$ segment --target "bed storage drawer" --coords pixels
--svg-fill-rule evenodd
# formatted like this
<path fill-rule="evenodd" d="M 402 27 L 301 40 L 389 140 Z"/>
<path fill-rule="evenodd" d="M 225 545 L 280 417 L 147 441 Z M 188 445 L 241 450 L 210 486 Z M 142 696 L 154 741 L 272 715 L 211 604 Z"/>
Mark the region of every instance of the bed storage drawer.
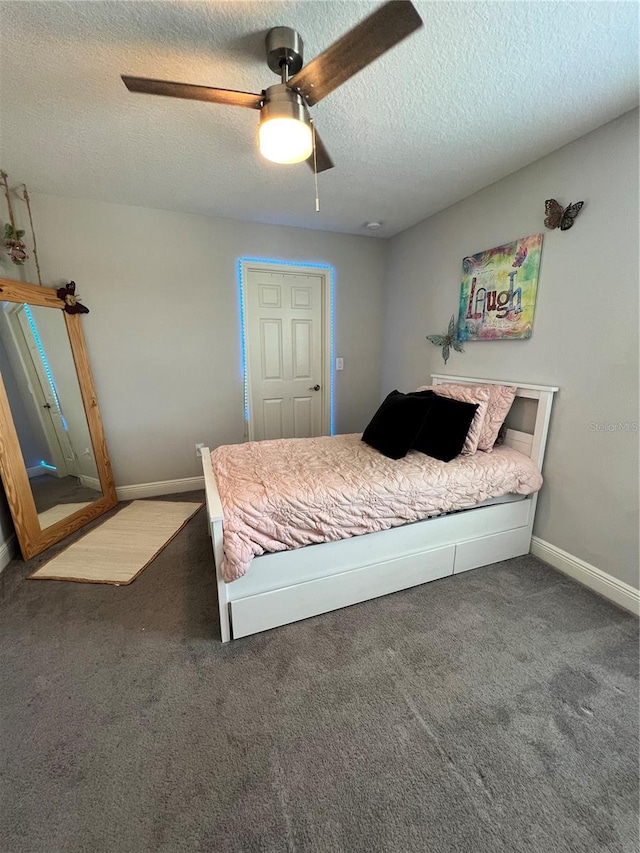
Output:
<path fill-rule="evenodd" d="M 451 545 L 426 552 L 408 555 L 373 565 L 368 565 L 338 574 L 231 601 L 230 606 L 234 638 L 240 637 L 344 607 L 447 576 L 453 573 L 455 546 Z"/>
<path fill-rule="evenodd" d="M 531 528 L 527 526 L 512 530 L 484 537 L 468 542 L 463 542 L 457 545 L 454 563 L 454 573 L 458 573 L 513 557 L 529 553 L 531 538 Z"/>
<path fill-rule="evenodd" d="M 458 541 L 479 537 L 483 537 L 508 531 L 524 526 L 529 523 L 532 505 L 530 497 L 523 500 L 498 504 L 480 508 L 474 511 L 457 513 L 446 517 L 457 521 L 460 527 L 456 537 Z"/>

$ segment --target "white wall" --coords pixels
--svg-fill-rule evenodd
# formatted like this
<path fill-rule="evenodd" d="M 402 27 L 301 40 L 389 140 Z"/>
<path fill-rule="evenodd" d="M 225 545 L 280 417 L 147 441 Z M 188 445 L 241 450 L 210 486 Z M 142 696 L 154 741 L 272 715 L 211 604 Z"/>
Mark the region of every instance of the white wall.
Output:
<path fill-rule="evenodd" d="M 120 485 L 177 479 L 201 474 L 193 445 L 200 441 L 213 445 L 243 441 L 244 432 L 237 261 L 242 256 L 328 263 L 335 267 L 336 319 L 336 354 L 344 357 L 344 371 L 336 374 L 336 428 L 341 432 L 362 430 L 379 402 L 385 244 L 371 238 L 231 221 L 178 213 L 34 194 L 32 201 L 43 279 L 51 286 L 74 278 L 79 294 L 90 310 L 83 322 L 116 483 Z M 10 277 L 12 270 L 4 263 L 0 273 Z"/>
<path fill-rule="evenodd" d="M 591 424 L 638 423 L 638 111 L 633 111 L 391 239 L 387 272 L 382 391 L 415 388 L 437 372 L 561 386 L 555 402 L 545 467 L 545 483 L 538 506 L 535 535 L 638 588 L 638 433 L 630 431 L 595 432 Z M 453 352 L 445 368 L 438 348 L 424 340 L 426 335 L 443 332 L 452 313 L 457 314 L 462 258 L 540 230 L 545 232 L 533 335 L 529 341 L 466 342 L 464 355 Z M 584 207 L 571 231 L 544 231 L 544 201 L 553 197 L 565 204 L 584 199 Z"/>

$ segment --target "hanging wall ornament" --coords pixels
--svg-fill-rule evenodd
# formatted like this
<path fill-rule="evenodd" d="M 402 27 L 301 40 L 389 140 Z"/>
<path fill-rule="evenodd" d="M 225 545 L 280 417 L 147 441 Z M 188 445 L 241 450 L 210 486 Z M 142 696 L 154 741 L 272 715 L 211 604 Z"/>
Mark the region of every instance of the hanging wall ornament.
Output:
<path fill-rule="evenodd" d="M 76 285 L 74 281 L 70 281 L 66 286 L 60 288 L 56 291 L 58 298 L 64 301 L 64 311 L 70 314 L 84 314 L 89 313 L 89 309 L 78 301 L 79 297 L 75 293 Z"/>
<path fill-rule="evenodd" d="M 24 234 L 24 230 L 16 230 L 10 223 L 6 223 L 4 233 L 4 242 L 6 251 L 11 261 L 17 265 L 23 265 L 28 257 L 25 244 L 22 240 Z"/>
<path fill-rule="evenodd" d="M 33 256 L 35 263 L 38 281 L 39 285 L 42 286 L 41 275 L 37 250 L 37 244 L 30 203 L 30 197 L 26 185 L 23 183 L 23 198 L 27 207 L 33 243 Z"/>
<path fill-rule="evenodd" d="M 425 337 L 434 344 L 442 347 L 442 355 L 445 365 L 449 357 L 451 346 L 458 352 L 465 352 L 462 346 L 458 339 L 458 328 L 453 314 L 449 323 L 448 332 L 444 335 L 429 335 Z"/>
<path fill-rule="evenodd" d="M 26 246 L 22 239 L 24 235 L 24 230 L 17 230 L 11 200 L 8 183 L 8 175 L 4 171 L 0 171 L 0 176 L 8 206 L 9 220 L 5 225 L 3 238 L 6 251 L 12 263 L 19 265 L 23 265 L 28 258 L 26 250 Z"/>

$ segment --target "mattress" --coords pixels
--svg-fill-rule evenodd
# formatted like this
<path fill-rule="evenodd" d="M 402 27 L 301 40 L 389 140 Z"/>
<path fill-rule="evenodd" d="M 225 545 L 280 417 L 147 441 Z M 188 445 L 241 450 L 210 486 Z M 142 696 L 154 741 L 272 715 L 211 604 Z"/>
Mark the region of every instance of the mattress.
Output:
<path fill-rule="evenodd" d="M 413 450 L 401 460 L 388 459 L 361 441 L 360 434 L 304 439 L 284 439 L 220 446 L 210 455 L 224 513 L 223 534 L 224 555 L 220 569 L 225 581 L 230 582 L 244 576 L 255 556 L 383 530 L 442 514 L 472 508 L 490 501 L 532 494 L 542 486 L 542 476 L 528 456 L 503 445 L 488 453 L 480 452 L 445 463 Z"/>

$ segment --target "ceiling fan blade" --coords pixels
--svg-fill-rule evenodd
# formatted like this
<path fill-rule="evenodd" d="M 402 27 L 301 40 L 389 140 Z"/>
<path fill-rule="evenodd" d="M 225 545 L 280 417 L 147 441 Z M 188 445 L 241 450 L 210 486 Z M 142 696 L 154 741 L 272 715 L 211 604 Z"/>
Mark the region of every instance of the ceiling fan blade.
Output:
<path fill-rule="evenodd" d="M 347 80 L 423 25 L 421 18 L 410 0 L 391 0 L 347 33 L 322 53 L 313 59 L 288 81 L 287 85 L 302 96 L 308 105 L 315 104 Z"/>
<path fill-rule="evenodd" d="M 216 103 L 255 109 L 260 109 L 263 104 L 263 95 L 225 89 L 137 77 L 122 75 L 122 80 L 129 91 L 134 92 Z"/>
<path fill-rule="evenodd" d="M 318 173 L 328 170 L 334 167 L 334 164 L 318 133 L 314 127 L 316 152 L 316 164 L 315 164 Z M 312 170 L 314 170 L 314 156 L 312 151 L 311 155 L 306 161 Z"/>

